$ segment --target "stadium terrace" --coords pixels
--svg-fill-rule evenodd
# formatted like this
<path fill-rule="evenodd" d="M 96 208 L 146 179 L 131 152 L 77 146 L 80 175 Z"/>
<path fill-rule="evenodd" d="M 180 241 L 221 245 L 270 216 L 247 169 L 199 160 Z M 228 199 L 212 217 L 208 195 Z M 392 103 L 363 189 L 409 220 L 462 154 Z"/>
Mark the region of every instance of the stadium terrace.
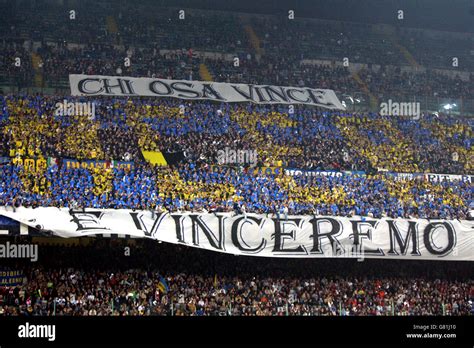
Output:
<path fill-rule="evenodd" d="M 0 239 L 0 316 L 21 317 L 2 326 L 2 344 L 14 323 L 14 345 L 36 341 L 95 340 L 95 344 L 131 341 L 136 346 L 149 334 L 154 343 L 177 339 L 167 321 L 123 320 L 126 316 L 430 316 L 428 325 L 416 318 L 416 326 L 399 317 L 391 323 L 374 321 L 337 320 L 338 340 L 366 343 L 368 326 L 371 340 L 384 342 L 431 333 L 439 316 L 474 316 L 474 301 L 474 73 L 472 4 L 458 0 L 456 7 L 441 0 L 394 1 L 306 0 L 261 2 L 241 0 L 236 4 L 214 0 L 152 1 L 117 1 L 0 0 Z M 437 342 L 451 345 L 473 342 L 464 322 L 441 317 Z M 315 338 L 311 335 L 284 335 L 287 323 L 281 320 L 281 335 L 261 335 L 267 330 L 259 324 L 246 326 L 244 334 L 231 337 L 246 343 L 253 330 L 264 344 Z M 196 320 L 179 340 L 208 343 Z M 229 341 L 229 331 L 220 319 L 213 327 L 212 343 Z M 298 331 L 314 331 L 314 321 L 298 320 Z M 334 331 L 334 322 L 318 320 L 318 331 Z M 58 326 L 37 325 L 49 315 Z M 103 323 L 97 317 L 91 326 L 86 317 L 114 316 Z M 85 317 L 73 323 L 62 316 Z"/>

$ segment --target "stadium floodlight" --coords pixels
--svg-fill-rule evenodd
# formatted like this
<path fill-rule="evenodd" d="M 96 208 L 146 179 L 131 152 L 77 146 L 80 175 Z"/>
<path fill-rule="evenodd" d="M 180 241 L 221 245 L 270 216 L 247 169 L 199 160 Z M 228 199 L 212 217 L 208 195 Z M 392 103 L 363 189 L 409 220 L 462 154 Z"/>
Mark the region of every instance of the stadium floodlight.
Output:
<path fill-rule="evenodd" d="M 446 110 L 450 110 L 457 107 L 457 104 L 455 103 L 449 104 L 451 103 L 446 103 L 448 104 L 443 105 L 443 108 Z"/>

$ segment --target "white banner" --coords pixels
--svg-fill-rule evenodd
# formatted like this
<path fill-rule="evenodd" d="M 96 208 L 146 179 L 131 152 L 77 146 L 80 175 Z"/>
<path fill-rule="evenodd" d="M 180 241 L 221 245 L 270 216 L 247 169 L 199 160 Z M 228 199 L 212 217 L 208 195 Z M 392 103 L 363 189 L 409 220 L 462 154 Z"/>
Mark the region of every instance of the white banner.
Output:
<path fill-rule="evenodd" d="M 328 171 L 314 170 L 294 169 L 285 169 L 285 175 L 294 176 L 302 176 L 300 175 L 309 176 L 322 176 L 337 177 L 341 177 L 345 174 L 344 173 L 339 171 Z"/>
<path fill-rule="evenodd" d="M 219 102 L 249 102 L 261 104 L 302 104 L 318 106 L 333 109 L 345 109 L 332 89 L 316 89 L 305 87 L 288 87 L 265 85 L 259 85 L 224 83 L 200 81 L 174 80 L 151 78 L 140 78 L 116 76 L 70 74 L 69 79 L 72 96 L 95 96 L 99 95 L 112 96 L 143 96 L 170 97 L 191 100 L 211 100 Z"/>
<path fill-rule="evenodd" d="M 448 181 L 452 182 L 456 181 L 474 183 L 474 175 L 464 175 L 448 174 L 426 173 L 395 173 L 391 172 L 387 174 L 391 176 L 396 180 L 412 180 L 418 178 L 420 178 L 426 181 L 433 182 L 439 182 Z"/>
<path fill-rule="evenodd" d="M 76 237 L 94 235 L 115 234 L 146 238 L 237 255 L 247 255 L 273 257 L 340 257 L 401 259 L 474 260 L 474 225 L 473 221 L 445 220 L 435 220 L 373 219 L 358 217 L 350 218 L 322 216 L 308 216 L 268 217 L 262 215 L 252 214 L 234 216 L 230 213 L 175 213 L 171 214 L 142 211 L 103 209 L 90 209 L 75 211 L 64 208 L 19 208 L 14 212 L 12 208 L 0 207 L 0 214 L 32 227 L 63 237 Z"/>

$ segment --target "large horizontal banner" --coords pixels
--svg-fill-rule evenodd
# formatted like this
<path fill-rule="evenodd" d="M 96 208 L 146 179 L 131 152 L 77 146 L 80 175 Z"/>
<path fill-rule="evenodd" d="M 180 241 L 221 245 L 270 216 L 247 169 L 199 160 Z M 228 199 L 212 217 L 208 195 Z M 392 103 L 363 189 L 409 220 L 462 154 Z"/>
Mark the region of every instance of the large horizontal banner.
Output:
<path fill-rule="evenodd" d="M 445 220 L 436 220 L 372 219 L 357 217 L 352 218 L 321 216 L 293 216 L 267 217 L 263 215 L 251 214 L 234 216 L 230 213 L 211 214 L 207 213 L 156 213 L 148 211 L 86 209 L 78 211 L 69 210 L 65 208 L 21 208 L 16 209 L 0 207 L 0 214 L 43 231 L 49 231 L 61 237 L 74 237 L 107 234 L 112 233 L 140 237 L 238 255 L 247 255 L 273 257 L 342 257 L 400 259 L 467 260 L 474 261 L 474 225 L 473 221 Z"/>
<path fill-rule="evenodd" d="M 473 183 L 474 181 L 473 179 L 474 177 L 473 175 L 464 175 L 448 174 L 426 173 L 398 173 L 388 172 L 387 175 L 392 176 L 396 180 L 412 180 L 418 178 L 427 181 L 437 183 L 435 182 L 451 181 L 449 182 L 457 181 Z"/>
<path fill-rule="evenodd" d="M 82 168 L 86 169 L 101 168 L 124 168 L 131 169 L 133 166 L 133 162 L 129 161 L 119 161 L 89 160 L 83 160 L 81 161 L 73 159 L 63 159 L 62 162 L 67 168 Z"/>
<path fill-rule="evenodd" d="M 474 175 L 439 174 L 435 173 L 402 173 L 381 171 L 380 173 L 390 177 L 397 181 L 406 180 L 413 180 L 417 179 L 436 183 L 446 181 L 452 182 L 456 181 L 474 183 Z M 285 175 L 296 176 L 320 176 L 339 177 L 345 175 L 366 175 L 366 173 L 362 171 L 348 171 L 326 170 L 309 170 L 294 168 L 285 168 Z"/>
<path fill-rule="evenodd" d="M 76 96 L 96 96 L 100 95 L 111 96 L 143 96 L 170 97 L 191 100 L 211 100 L 219 102 L 249 102 L 261 104 L 302 104 L 318 106 L 333 109 L 345 109 L 333 90 L 328 89 L 318 89 L 303 87 L 287 87 L 266 85 L 237 84 L 200 81 L 176 80 L 149 78 L 141 78 L 113 76 L 72 74 L 69 76 L 71 95 Z"/>
<path fill-rule="evenodd" d="M 25 277 L 22 271 L 12 270 L 2 270 L 4 269 L 0 270 L 0 287 L 4 287 L 21 285 L 24 283 Z"/>

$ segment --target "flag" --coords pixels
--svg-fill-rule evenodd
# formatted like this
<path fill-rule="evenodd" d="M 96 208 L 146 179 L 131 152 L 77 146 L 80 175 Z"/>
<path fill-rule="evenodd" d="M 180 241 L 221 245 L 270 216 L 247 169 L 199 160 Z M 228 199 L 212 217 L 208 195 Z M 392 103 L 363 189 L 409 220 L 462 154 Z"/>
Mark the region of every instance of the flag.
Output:
<path fill-rule="evenodd" d="M 57 159 L 53 157 L 48 157 L 47 160 L 47 166 L 49 167 L 55 165 L 57 165 Z"/>
<path fill-rule="evenodd" d="M 165 279 L 161 276 L 160 275 L 160 280 L 157 286 L 158 290 L 164 293 L 167 293 L 169 291 L 169 287 Z"/>
<path fill-rule="evenodd" d="M 141 150 L 142 154 L 146 161 L 147 161 L 153 164 L 157 164 L 161 166 L 167 166 L 168 164 L 166 160 L 161 151 L 149 151 Z"/>
<path fill-rule="evenodd" d="M 217 283 L 217 276 L 215 273 L 214 282 L 214 286 L 216 289 L 218 284 Z"/>
<path fill-rule="evenodd" d="M 198 56 L 198 54 L 196 52 L 195 53 L 191 47 L 188 51 L 188 57 L 191 58 L 197 58 Z"/>
<path fill-rule="evenodd" d="M 107 167 L 105 168 L 112 168 L 117 167 L 118 161 L 116 160 L 110 160 L 112 161 L 107 161 L 105 166 Z"/>

